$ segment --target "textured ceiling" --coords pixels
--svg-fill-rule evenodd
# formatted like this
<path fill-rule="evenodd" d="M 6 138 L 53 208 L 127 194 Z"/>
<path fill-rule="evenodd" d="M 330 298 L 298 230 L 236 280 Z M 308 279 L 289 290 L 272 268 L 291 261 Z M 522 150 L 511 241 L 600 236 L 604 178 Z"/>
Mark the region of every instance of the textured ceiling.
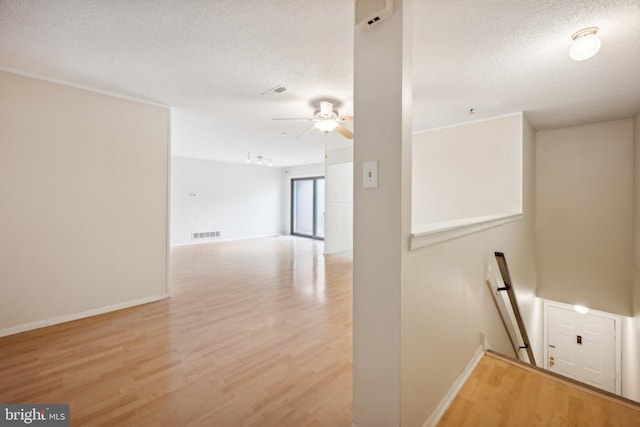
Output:
<path fill-rule="evenodd" d="M 159 102 L 172 107 L 172 148 L 174 155 L 244 162 L 247 152 L 273 159 L 276 166 L 322 162 L 325 150 L 351 144 L 335 132 L 327 135 L 312 131 L 303 141 L 295 138 L 310 125 L 306 122 L 271 121 L 277 117 L 311 117 L 314 103 L 323 98 L 335 99 L 341 114 L 353 114 L 353 1 L 347 0 L 171 0 L 0 0 L 0 67 Z M 420 130 L 524 110 L 536 128 L 543 129 L 632 116 L 640 110 L 640 0 L 578 1 L 541 0 L 536 2 L 517 0 L 414 0 L 414 130 Z M 580 63 L 567 57 L 571 33 L 588 26 L 599 26 L 602 49 L 596 57 Z M 262 93 L 281 84 L 289 89 L 278 97 L 264 97 Z"/>

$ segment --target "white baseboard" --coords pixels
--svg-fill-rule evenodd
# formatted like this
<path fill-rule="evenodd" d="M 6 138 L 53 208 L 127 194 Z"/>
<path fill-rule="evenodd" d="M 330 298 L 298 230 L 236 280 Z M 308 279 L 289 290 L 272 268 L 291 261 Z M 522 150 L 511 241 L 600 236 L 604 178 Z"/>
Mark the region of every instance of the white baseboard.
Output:
<path fill-rule="evenodd" d="M 423 427 L 435 427 L 440 421 L 456 397 L 460 390 L 466 382 L 474 370 L 484 354 L 484 350 L 482 346 L 479 346 L 463 371 L 450 388 L 431 415 L 423 425 Z"/>
<path fill-rule="evenodd" d="M 272 237 L 276 237 L 285 236 L 287 235 L 275 234 L 265 234 L 261 235 L 255 235 L 239 237 L 229 238 L 218 238 L 202 239 L 202 241 L 191 241 L 179 243 L 171 244 L 170 245 L 171 248 L 176 247 L 189 246 L 206 244 L 219 243 L 239 241 L 245 240 L 265 238 Z"/>
<path fill-rule="evenodd" d="M 0 330 L 0 337 L 11 335 L 41 328 L 80 319 L 136 306 L 169 298 L 170 294 L 162 294 L 136 300 L 128 301 L 112 305 L 84 311 L 77 313 L 52 318 L 26 324 L 11 327 Z"/>

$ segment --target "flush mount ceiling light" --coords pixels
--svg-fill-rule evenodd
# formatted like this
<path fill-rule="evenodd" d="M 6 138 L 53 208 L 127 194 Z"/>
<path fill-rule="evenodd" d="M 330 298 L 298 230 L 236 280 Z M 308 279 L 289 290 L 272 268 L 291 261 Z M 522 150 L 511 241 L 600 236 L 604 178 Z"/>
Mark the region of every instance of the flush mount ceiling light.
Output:
<path fill-rule="evenodd" d="M 601 44 L 601 40 L 597 37 L 598 27 L 590 27 L 581 30 L 573 34 L 572 37 L 573 42 L 569 51 L 569 55 L 573 60 L 582 61 L 592 57 L 599 51 Z"/>
<path fill-rule="evenodd" d="M 574 309 L 577 313 L 584 314 L 588 313 L 589 309 L 587 307 L 580 305 L 574 305 Z"/>

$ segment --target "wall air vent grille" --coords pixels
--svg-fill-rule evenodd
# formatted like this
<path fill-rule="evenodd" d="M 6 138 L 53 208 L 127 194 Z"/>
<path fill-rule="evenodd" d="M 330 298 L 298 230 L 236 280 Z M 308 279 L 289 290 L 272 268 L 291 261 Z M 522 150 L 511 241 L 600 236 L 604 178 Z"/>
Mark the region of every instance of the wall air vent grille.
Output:
<path fill-rule="evenodd" d="M 192 233 L 192 239 L 198 239 L 211 238 L 220 237 L 220 231 L 210 231 L 206 232 L 200 232 Z"/>
<path fill-rule="evenodd" d="M 267 91 L 262 93 L 262 96 L 270 97 L 274 97 L 282 94 L 288 90 L 285 86 L 279 85 Z"/>
<path fill-rule="evenodd" d="M 393 12 L 393 0 L 367 0 L 365 1 L 356 1 L 356 27 L 362 30 L 370 27 L 381 22 L 391 16 Z"/>

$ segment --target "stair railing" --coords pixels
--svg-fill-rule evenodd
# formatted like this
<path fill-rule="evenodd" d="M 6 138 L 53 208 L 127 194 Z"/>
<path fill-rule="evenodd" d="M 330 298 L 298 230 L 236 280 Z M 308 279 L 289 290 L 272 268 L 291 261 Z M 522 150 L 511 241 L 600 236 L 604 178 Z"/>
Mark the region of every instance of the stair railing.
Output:
<path fill-rule="evenodd" d="M 494 252 L 495 258 L 502 277 L 502 284 L 492 280 L 492 276 L 487 278 L 487 283 L 492 291 L 493 297 L 512 345 L 515 353 L 520 360 L 527 361 L 522 358 L 522 350 L 526 350 L 526 355 L 530 364 L 536 366 L 535 360 L 528 336 L 526 330 L 518 305 L 505 256 L 502 252 Z"/>

